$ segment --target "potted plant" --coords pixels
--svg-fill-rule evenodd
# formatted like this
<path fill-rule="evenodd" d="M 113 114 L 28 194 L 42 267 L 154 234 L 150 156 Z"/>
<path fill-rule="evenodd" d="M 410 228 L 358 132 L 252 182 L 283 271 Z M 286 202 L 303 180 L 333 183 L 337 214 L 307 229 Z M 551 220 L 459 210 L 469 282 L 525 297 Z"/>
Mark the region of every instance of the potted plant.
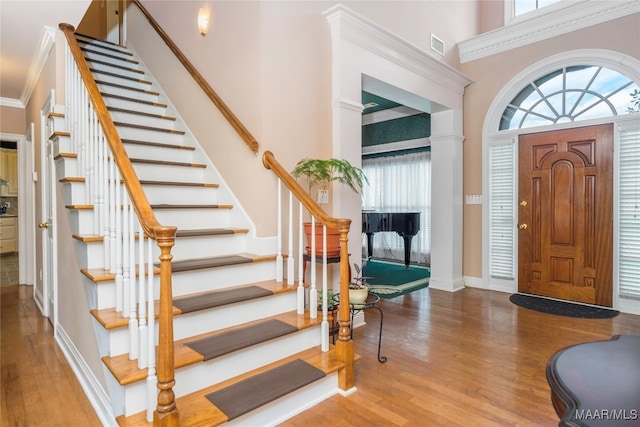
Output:
<path fill-rule="evenodd" d="M 344 185 L 356 193 L 359 193 L 362 188 L 363 184 L 368 182 L 366 177 L 362 170 L 346 160 L 333 158 L 329 159 L 316 159 L 304 158 L 297 163 L 291 174 L 295 178 L 305 177 L 307 181 L 308 192 L 310 196 L 313 189 L 317 187 L 321 191 L 326 192 L 330 183 L 335 181 Z M 332 257 L 339 256 L 340 252 L 339 235 L 339 231 L 331 227 L 327 227 L 327 256 Z M 316 255 L 322 254 L 323 247 L 322 242 L 322 224 L 316 223 L 315 230 L 311 230 L 311 222 L 304 224 L 305 233 L 307 237 L 307 242 L 309 246 L 312 240 L 311 235 L 314 231 L 316 235 Z M 307 250 L 308 254 L 312 253 L 308 245 Z"/>
<path fill-rule="evenodd" d="M 352 280 L 349 285 L 349 300 L 350 304 L 363 304 L 367 298 L 368 292 L 367 279 L 372 278 L 370 277 L 361 275 L 361 269 L 358 265 L 354 263 L 354 269 L 356 272 L 356 276 Z"/>

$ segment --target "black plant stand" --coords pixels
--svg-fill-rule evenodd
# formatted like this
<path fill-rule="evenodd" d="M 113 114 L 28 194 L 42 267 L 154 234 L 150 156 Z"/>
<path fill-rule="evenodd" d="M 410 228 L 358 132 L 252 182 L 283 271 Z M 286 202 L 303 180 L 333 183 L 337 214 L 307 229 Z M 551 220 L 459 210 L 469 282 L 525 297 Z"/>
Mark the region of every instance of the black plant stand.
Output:
<path fill-rule="evenodd" d="M 353 338 L 353 322 L 355 314 L 363 310 L 374 308 L 378 310 L 380 314 L 380 318 L 379 337 L 377 358 L 380 363 L 384 363 L 387 361 L 387 357 L 380 355 L 381 351 L 381 342 L 384 317 L 383 310 L 377 304 L 380 300 L 380 296 L 370 293 L 368 293 L 366 300 L 362 303 L 356 304 L 350 303 L 351 338 Z M 333 296 L 335 302 L 339 303 L 339 293 Z"/>

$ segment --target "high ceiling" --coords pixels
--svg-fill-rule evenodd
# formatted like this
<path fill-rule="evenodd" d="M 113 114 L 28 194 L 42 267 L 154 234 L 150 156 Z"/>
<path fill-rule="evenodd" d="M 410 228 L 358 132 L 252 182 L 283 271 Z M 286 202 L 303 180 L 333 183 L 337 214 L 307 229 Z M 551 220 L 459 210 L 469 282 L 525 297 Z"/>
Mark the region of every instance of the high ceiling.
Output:
<path fill-rule="evenodd" d="M 0 105 L 20 106 L 27 102 L 38 74 L 46 58 L 47 27 L 51 32 L 57 28 L 59 23 L 67 23 L 77 26 L 90 4 L 90 0 L 0 0 Z"/>

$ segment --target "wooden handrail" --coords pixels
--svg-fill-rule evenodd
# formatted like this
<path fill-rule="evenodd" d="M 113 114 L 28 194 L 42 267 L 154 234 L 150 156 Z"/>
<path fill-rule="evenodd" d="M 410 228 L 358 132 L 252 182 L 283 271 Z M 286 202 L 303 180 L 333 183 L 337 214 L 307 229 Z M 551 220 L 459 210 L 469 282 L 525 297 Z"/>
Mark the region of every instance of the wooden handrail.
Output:
<path fill-rule="evenodd" d="M 340 229 L 345 227 L 348 229 L 351 223 L 351 219 L 341 219 L 328 216 L 287 171 L 277 161 L 271 151 L 265 151 L 262 156 L 263 164 L 266 168 L 272 170 L 275 174 L 313 216 L 324 225 Z"/>
<path fill-rule="evenodd" d="M 351 336 L 349 295 L 349 271 L 350 273 L 348 242 L 348 234 L 351 224 L 351 219 L 329 217 L 285 169 L 277 161 L 271 151 L 264 151 L 262 158 L 263 164 L 266 168 L 271 170 L 302 204 L 321 224 L 339 229 L 340 235 L 340 302 L 338 320 L 339 330 L 336 345 L 336 352 L 338 359 L 344 362 L 344 368 L 338 372 L 339 387 L 343 390 L 350 390 L 354 385 L 354 346 Z"/>
<path fill-rule="evenodd" d="M 131 1 L 136 5 L 147 19 L 151 25 L 169 48 L 204 92 L 223 115 L 244 141 L 251 151 L 257 154 L 259 147 L 258 142 L 226 104 L 222 99 L 207 82 L 191 62 L 187 58 L 172 40 L 149 13 L 142 5 L 139 0 Z"/>
<path fill-rule="evenodd" d="M 172 427 L 179 425 L 179 414 L 176 407 L 173 389 L 175 379 L 173 325 L 171 249 L 175 242 L 177 227 L 161 225 L 156 218 L 129 159 L 115 126 L 80 48 L 74 36 L 75 28 L 69 24 L 61 23 L 58 28 L 64 33 L 70 51 L 75 61 L 114 160 L 128 193 L 138 219 L 145 233 L 155 239 L 161 251 L 160 260 L 160 297 L 159 330 L 157 370 L 158 388 L 157 406 L 154 415 L 154 425 Z"/>

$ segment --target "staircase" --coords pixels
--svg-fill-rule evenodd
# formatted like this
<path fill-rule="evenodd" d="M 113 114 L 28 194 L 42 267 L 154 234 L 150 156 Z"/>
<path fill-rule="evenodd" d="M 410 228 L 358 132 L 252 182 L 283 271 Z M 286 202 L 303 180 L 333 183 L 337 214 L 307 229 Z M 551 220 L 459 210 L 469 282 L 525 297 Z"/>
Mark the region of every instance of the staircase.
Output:
<path fill-rule="evenodd" d="M 327 352 L 321 350 L 321 318 L 296 311 L 298 289 L 276 279 L 278 254 L 275 239 L 255 239 L 251 223 L 198 144 L 176 114 L 138 58 L 126 48 L 76 34 L 79 45 L 158 223 L 177 226 L 171 267 L 175 384 L 172 388 L 181 426 L 222 424 L 258 426 L 275 425 L 339 391 L 338 372 L 345 367 L 332 345 Z M 83 151 L 72 140 L 75 126 L 66 114 L 51 114 L 56 172 L 68 214 L 83 281 L 108 382 L 106 393 L 119 426 L 150 425 L 157 402 L 154 355 L 146 354 L 144 337 L 148 329 L 156 339 L 158 323 L 147 321 L 145 316 L 157 319 L 161 251 L 127 218 L 134 218 L 133 209 L 124 204 L 121 225 L 102 225 L 112 212 L 105 212 L 92 201 L 100 199 L 88 190 L 89 181 L 108 174 L 110 182 L 121 182 L 120 176 L 95 165 L 82 165 Z M 137 295 L 142 294 L 150 282 L 155 303 L 136 308 Z M 106 265 L 114 250 L 126 251 L 122 265 Z M 146 262 L 141 253 L 148 246 L 153 264 Z M 125 189 L 115 184 L 124 199 Z"/>

